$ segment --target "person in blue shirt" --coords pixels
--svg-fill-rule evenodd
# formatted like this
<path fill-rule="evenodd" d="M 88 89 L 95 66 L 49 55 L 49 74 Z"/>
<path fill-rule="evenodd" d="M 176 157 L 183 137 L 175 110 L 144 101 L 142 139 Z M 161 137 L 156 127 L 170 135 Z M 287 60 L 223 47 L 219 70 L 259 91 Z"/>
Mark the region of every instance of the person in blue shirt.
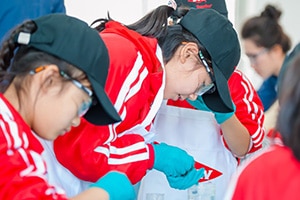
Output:
<path fill-rule="evenodd" d="M 34 19 L 47 14 L 56 13 L 66 13 L 65 5 L 64 4 L 64 0 L 1 0 L 0 13 L 0 47 L 7 34 L 8 36 L 11 29 L 20 24 L 26 20 L 30 19 Z"/>
<path fill-rule="evenodd" d="M 267 111 L 273 104 L 277 99 L 278 87 L 277 89 L 278 78 L 281 68 L 287 53 L 291 47 L 291 41 L 288 35 L 284 31 L 282 27 L 278 21 L 281 15 L 281 11 L 273 5 L 267 5 L 260 15 L 251 18 L 246 21 L 243 25 L 242 29 L 241 34 L 243 41 L 245 53 L 250 60 L 250 64 L 254 69 L 264 80 L 257 92 L 263 103 L 264 107 L 264 111 Z"/>
<path fill-rule="evenodd" d="M 275 75 L 273 75 L 271 76 L 265 80 L 263 82 L 259 89 L 258 88 L 257 92 L 262 101 L 264 107 L 264 111 L 267 111 L 273 104 L 277 99 L 277 85 L 278 77 Z"/>

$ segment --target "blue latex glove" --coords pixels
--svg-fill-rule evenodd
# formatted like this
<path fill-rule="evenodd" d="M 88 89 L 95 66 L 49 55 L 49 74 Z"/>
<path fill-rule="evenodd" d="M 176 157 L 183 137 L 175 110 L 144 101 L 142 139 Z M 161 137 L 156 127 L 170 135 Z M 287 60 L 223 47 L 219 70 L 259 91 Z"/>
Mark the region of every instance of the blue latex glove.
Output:
<path fill-rule="evenodd" d="M 186 174 L 187 175 L 175 177 L 171 176 L 166 176 L 169 183 L 170 187 L 177 189 L 183 190 L 188 188 L 192 186 L 193 185 L 197 184 L 201 177 L 202 178 L 204 175 L 204 168 L 198 169 L 198 170 L 194 168 L 193 169 Z"/>
<path fill-rule="evenodd" d="M 192 156 L 191 156 L 185 151 L 177 147 L 168 145 L 164 143 L 159 143 L 161 144 L 153 144 L 154 151 L 155 155 L 154 164 L 153 168 L 158 170 L 162 172 L 167 176 L 169 176 L 178 177 L 186 174 L 194 168 L 194 164 L 195 162 Z"/>
<path fill-rule="evenodd" d="M 134 200 L 136 197 L 134 189 L 131 183 L 125 174 L 119 172 L 113 171 L 112 172 L 108 172 L 106 175 L 101 178 L 96 182 L 90 185 L 90 187 L 96 187 L 104 189 L 109 195 L 109 199 L 112 200 L 121 200 L 119 199 L 126 200 Z"/>
<path fill-rule="evenodd" d="M 209 109 L 204 102 L 201 96 L 198 96 L 196 100 L 194 101 L 187 99 L 188 103 L 189 103 L 197 109 L 200 110 L 206 111 L 213 112 L 216 120 L 219 123 L 217 124 L 221 124 L 231 117 L 235 112 L 235 105 L 233 104 L 234 111 L 232 112 L 227 113 L 223 113 L 215 112 Z"/>

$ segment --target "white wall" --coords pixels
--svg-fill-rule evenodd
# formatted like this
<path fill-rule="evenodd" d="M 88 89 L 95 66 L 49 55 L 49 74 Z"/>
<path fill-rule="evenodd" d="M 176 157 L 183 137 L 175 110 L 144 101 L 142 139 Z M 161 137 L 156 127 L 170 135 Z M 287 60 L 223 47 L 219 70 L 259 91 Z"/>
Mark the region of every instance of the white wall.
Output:
<path fill-rule="evenodd" d="M 90 24 L 90 23 L 99 18 L 103 18 L 107 17 L 108 10 L 112 18 L 121 22 L 127 24 L 134 22 L 144 15 L 147 12 L 151 9 L 162 3 L 167 1 L 157 0 L 130 0 L 126 1 L 122 0 L 115 0 L 113 1 L 109 0 L 105 1 L 97 0 L 65 0 L 66 9 L 68 14 L 80 18 Z"/>
<path fill-rule="evenodd" d="M 134 22 L 140 18 L 146 13 L 160 5 L 166 4 L 169 1 L 165 0 L 130 0 L 125 2 L 124 0 L 115 0 L 113 1 L 109 0 L 105 1 L 95 0 L 65 0 L 66 9 L 68 14 L 79 18 L 85 21 L 90 24 L 92 22 L 96 19 L 108 16 L 107 15 L 108 10 L 111 17 L 123 23 L 128 24 Z M 226 0 L 229 13 L 229 17 L 233 22 L 235 19 L 234 13 L 235 5 L 235 0 Z"/>

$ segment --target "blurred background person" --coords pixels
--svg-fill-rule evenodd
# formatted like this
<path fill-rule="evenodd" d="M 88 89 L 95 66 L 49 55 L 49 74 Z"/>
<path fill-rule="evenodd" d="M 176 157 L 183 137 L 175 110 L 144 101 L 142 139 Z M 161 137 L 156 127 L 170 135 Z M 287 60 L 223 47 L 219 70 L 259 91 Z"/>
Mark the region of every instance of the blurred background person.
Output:
<path fill-rule="evenodd" d="M 266 115 L 265 126 L 268 136 L 272 135 L 278 108 L 277 98 L 278 88 L 278 77 L 285 58 L 292 45 L 290 37 L 285 32 L 279 21 L 282 11 L 273 5 L 267 4 L 260 15 L 252 17 L 245 21 L 242 27 L 241 32 L 242 41 L 245 53 L 249 59 L 251 66 L 255 71 L 263 80 L 262 84 L 257 88 L 257 92 L 263 104 Z M 269 146 L 269 137 L 264 142 L 265 146 Z"/>
<path fill-rule="evenodd" d="M 277 81 L 280 70 L 287 52 L 291 49 L 291 41 L 288 35 L 284 31 L 282 27 L 278 21 L 281 15 L 281 11 L 272 5 L 267 5 L 260 15 L 251 18 L 246 21 L 242 27 L 241 34 L 243 41 L 244 50 L 250 61 L 251 66 L 264 80 L 261 86 L 257 91 L 263 103 L 264 107 L 264 111 L 267 111 L 270 107 L 277 99 Z"/>

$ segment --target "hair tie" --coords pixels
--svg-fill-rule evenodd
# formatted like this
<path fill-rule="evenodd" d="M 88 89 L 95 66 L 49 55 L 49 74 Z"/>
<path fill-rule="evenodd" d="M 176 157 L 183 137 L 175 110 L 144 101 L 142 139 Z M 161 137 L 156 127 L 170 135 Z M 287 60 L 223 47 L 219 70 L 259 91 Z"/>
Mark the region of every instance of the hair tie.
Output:
<path fill-rule="evenodd" d="M 30 41 L 31 34 L 29 33 L 21 32 L 17 35 L 17 39 L 16 37 L 15 42 L 17 42 L 19 44 L 28 45 Z"/>

